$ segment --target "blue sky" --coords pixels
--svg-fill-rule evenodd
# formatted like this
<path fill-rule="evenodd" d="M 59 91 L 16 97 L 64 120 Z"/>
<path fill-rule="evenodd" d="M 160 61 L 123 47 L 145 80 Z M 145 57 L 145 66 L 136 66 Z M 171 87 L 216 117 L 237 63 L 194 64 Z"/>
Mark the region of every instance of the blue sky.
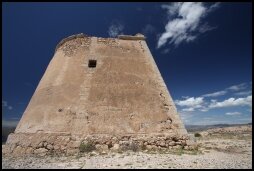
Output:
<path fill-rule="evenodd" d="M 143 33 L 147 38 L 147 43 L 153 55 L 159 69 L 174 101 L 182 119 L 185 124 L 245 123 L 252 122 L 252 11 L 252 3 L 246 3 L 2 3 L 2 45 L 3 51 L 2 64 L 3 68 L 2 93 L 2 125 L 14 125 L 20 119 L 49 63 L 53 56 L 56 45 L 64 38 L 74 34 L 81 33 L 101 37 L 114 37 L 119 34 L 135 35 L 137 33 Z"/>

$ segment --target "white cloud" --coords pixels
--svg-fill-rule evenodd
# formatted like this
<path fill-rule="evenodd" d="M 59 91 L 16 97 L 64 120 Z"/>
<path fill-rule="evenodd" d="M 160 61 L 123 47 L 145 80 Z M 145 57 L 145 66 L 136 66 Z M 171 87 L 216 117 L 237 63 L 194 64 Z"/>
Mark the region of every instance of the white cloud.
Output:
<path fill-rule="evenodd" d="M 176 99 L 175 104 L 181 107 L 181 111 L 186 112 L 192 112 L 196 110 L 198 110 L 202 112 L 206 112 L 210 110 L 210 109 L 219 108 L 229 107 L 240 106 L 251 106 L 252 100 L 252 90 L 247 91 L 247 90 L 238 92 L 240 91 L 237 90 L 242 90 L 248 88 L 251 84 L 252 82 L 244 83 L 243 83 L 236 85 L 234 85 L 224 89 L 224 90 L 211 93 L 202 95 L 200 97 L 196 97 L 182 96 L 182 100 L 177 100 Z M 230 93 L 233 95 L 246 95 L 245 98 L 239 98 L 233 97 L 223 100 L 225 101 L 218 102 L 218 100 L 214 99 L 207 100 L 207 98 L 222 96 L 226 94 Z"/>
<path fill-rule="evenodd" d="M 236 98 L 238 99 L 233 98 L 233 97 L 223 101 L 222 102 L 212 101 L 210 105 L 209 104 L 209 108 L 220 108 L 225 107 L 240 106 L 251 106 L 252 104 L 252 95 L 249 95 L 251 96 L 247 96 L 246 98 Z"/>
<path fill-rule="evenodd" d="M 224 95 L 228 92 L 225 91 L 220 91 L 216 92 L 208 94 L 202 95 L 204 97 L 215 97 L 219 96 Z"/>
<path fill-rule="evenodd" d="M 247 88 L 247 83 L 241 83 L 241 84 L 230 86 L 232 87 L 227 88 L 228 90 L 235 91 L 243 90 L 243 89 Z"/>
<path fill-rule="evenodd" d="M 232 97 L 223 101 L 219 102 L 217 100 L 213 99 L 208 102 L 203 99 L 203 97 L 198 97 L 196 98 L 192 97 L 185 100 L 177 100 L 175 101 L 176 105 L 183 107 L 187 107 L 188 108 L 183 108 L 182 111 L 189 112 L 191 112 L 198 108 L 199 111 L 206 112 L 210 110 L 210 109 L 219 108 L 229 107 L 240 106 L 252 106 L 252 95 L 251 95 L 244 98 L 234 98 Z"/>
<path fill-rule="evenodd" d="M 238 92 L 234 94 L 240 96 L 244 95 L 248 95 L 252 94 L 252 91 L 241 91 L 243 92 Z"/>
<path fill-rule="evenodd" d="M 210 9 L 209 7 L 208 12 L 211 12 L 217 9 L 218 7 L 219 9 L 220 2 L 218 2 L 210 6 Z"/>
<path fill-rule="evenodd" d="M 189 97 L 191 98 L 187 98 L 186 100 L 179 101 L 181 100 L 176 100 L 176 104 L 180 106 L 187 106 L 189 107 L 194 106 L 198 106 L 203 103 L 203 97 L 199 97 L 195 98 L 196 97 Z"/>
<path fill-rule="evenodd" d="M 199 110 L 203 112 L 207 112 L 209 109 L 205 107 L 204 107 L 200 109 Z"/>
<path fill-rule="evenodd" d="M 172 5 L 165 5 L 165 4 L 161 6 L 163 9 L 167 9 L 167 11 L 169 15 L 173 15 L 177 14 L 180 7 L 181 7 L 182 3 L 172 3 Z"/>
<path fill-rule="evenodd" d="M 177 100 L 175 101 L 176 105 L 183 107 L 188 107 L 184 109 L 181 111 L 186 111 L 190 112 L 191 111 L 195 111 L 193 110 L 197 108 L 201 108 L 204 106 L 202 106 L 204 102 L 203 99 L 203 97 L 199 97 L 195 98 L 196 97 L 189 97 L 191 98 L 187 98 L 184 100 Z"/>
<path fill-rule="evenodd" d="M 226 115 L 234 116 L 235 115 L 241 115 L 241 113 L 239 112 L 227 112 Z"/>
<path fill-rule="evenodd" d="M 201 96 L 204 97 L 215 97 L 225 95 L 229 90 L 232 91 L 237 91 L 245 89 L 248 87 L 248 83 L 242 83 L 240 84 L 231 86 L 221 91 L 216 92 L 203 95 Z M 252 93 L 251 89 L 250 91 L 246 91 L 240 92 L 235 93 L 235 95 L 248 95 Z M 251 81 L 250 84 L 251 86 Z"/>
<path fill-rule="evenodd" d="M 207 8 L 200 2 L 176 2 L 178 3 L 173 3 L 170 5 L 162 5 L 162 8 L 166 9 L 168 13 L 169 16 L 176 15 L 178 17 L 172 20 L 169 20 L 165 27 L 165 32 L 161 34 L 157 44 L 157 48 L 159 48 L 166 44 L 169 39 L 171 39 L 169 43 L 173 43 L 176 46 L 183 42 L 189 42 L 193 41 L 197 38 L 198 34 L 194 32 L 199 32 L 199 28 L 198 28 L 201 23 L 201 19 L 207 14 L 209 10 L 212 6 Z M 206 31 L 214 29 L 215 28 L 210 27 L 206 22 L 206 24 L 201 27 L 203 27 L 200 32 L 206 32 Z M 213 8 L 215 8 L 214 5 Z"/>
<path fill-rule="evenodd" d="M 205 32 L 213 30 L 217 28 L 218 27 L 213 27 L 209 25 L 208 25 L 207 21 L 205 24 L 201 25 L 199 29 L 198 29 L 200 33 L 205 33 Z"/>
<path fill-rule="evenodd" d="M 189 112 L 194 111 L 194 108 L 190 107 L 192 108 L 185 108 L 181 110 L 183 111 L 185 111 Z"/>
<path fill-rule="evenodd" d="M 230 121 L 222 119 L 219 119 L 215 120 L 217 119 L 209 120 L 205 120 L 201 119 L 198 121 L 194 121 L 193 124 L 198 125 L 208 125 L 223 124 L 239 124 L 243 123 L 238 121 L 239 120 L 235 121 Z"/>
<path fill-rule="evenodd" d="M 124 28 L 124 25 L 118 21 L 113 21 L 111 25 L 108 30 L 108 33 L 110 37 L 115 37 L 120 34 L 124 34 L 122 32 Z"/>

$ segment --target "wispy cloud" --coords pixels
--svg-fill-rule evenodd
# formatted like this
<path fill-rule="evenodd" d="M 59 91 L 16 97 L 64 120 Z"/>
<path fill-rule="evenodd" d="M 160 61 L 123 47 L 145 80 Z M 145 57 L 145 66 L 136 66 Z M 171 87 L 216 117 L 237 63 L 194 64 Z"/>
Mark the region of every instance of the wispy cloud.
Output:
<path fill-rule="evenodd" d="M 176 99 L 175 104 L 181 107 L 186 107 L 182 109 L 182 111 L 189 112 L 191 112 L 197 110 L 204 112 L 206 112 L 210 110 L 210 109 L 219 108 L 231 107 L 240 106 L 252 106 L 252 95 L 251 95 L 244 98 L 236 98 L 232 97 L 223 101 L 218 101 L 214 99 L 210 100 L 210 102 L 203 99 L 205 98 L 201 97 L 191 97 L 185 100 L 177 100 Z"/>
<path fill-rule="evenodd" d="M 195 110 L 195 108 L 191 107 L 189 108 L 185 108 L 181 110 L 184 111 L 191 112 Z"/>
<path fill-rule="evenodd" d="M 227 88 L 228 90 L 235 91 L 243 90 L 243 89 L 247 88 L 247 83 L 241 83 L 241 84 L 230 86 L 232 87 Z"/>
<path fill-rule="evenodd" d="M 179 110 L 179 114 L 181 118 L 184 122 L 186 124 L 187 124 L 191 121 L 192 115 L 191 116 L 188 112 L 180 111 Z"/>
<path fill-rule="evenodd" d="M 252 100 L 252 92 L 251 90 L 247 91 L 246 89 L 251 87 L 248 86 L 251 85 L 251 81 L 250 83 L 243 83 L 231 86 L 220 91 L 215 92 L 202 95 L 200 97 L 196 97 L 182 96 L 183 100 L 177 100 L 176 99 L 175 104 L 181 107 L 181 111 L 188 112 L 192 112 L 196 110 L 203 111 L 201 112 L 206 112 L 210 110 L 210 109 L 221 108 L 239 106 L 251 106 Z M 218 101 L 218 100 L 213 98 L 224 95 L 230 92 L 231 96 L 231 97 L 222 101 Z M 232 97 L 232 95 L 238 95 L 246 96 L 240 98 Z M 239 91 L 241 90 L 246 90 L 244 91 Z M 208 99 L 212 97 L 213 99 Z"/>
<path fill-rule="evenodd" d="M 20 120 L 2 120 L 2 126 L 5 127 L 16 127 L 19 121 Z"/>
<path fill-rule="evenodd" d="M 169 39 L 169 44 L 173 44 L 176 46 L 183 42 L 190 42 L 195 40 L 201 32 L 202 33 L 215 29 L 215 27 L 210 27 L 207 23 L 203 24 L 200 20 L 205 17 L 207 14 L 215 9 L 220 5 L 217 3 L 209 7 L 205 7 L 202 2 L 176 2 L 178 3 L 173 3 L 169 5 L 162 5 L 162 8 L 167 10 L 169 20 L 165 27 L 165 32 L 161 34 L 157 43 L 157 48 L 159 48 L 166 44 Z M 177 17 L 174 19 L 169 19 L 173 17 Z M 199 28 L 200 24 L 203 27 Z"/>
<path fill-rule="evenodd" d="M 234 93 L 234 95 L 240 96 L 244 95 L 248 95 L 252 94 L 252 93 L 251 89 L 250 91 L 245 91 Z"/>
<path fill-rule="evenodd" d="M 155 32 L 156 28 L 155 30 L 155 27 L 150 24 L 148 24 L 143 28 L 142 33 L 145 35 L 147 35 Z"/>
<path fill-rule="evenodd" d="M 224 115 L 234 116 L 235 115 L 241 115 L 241 113 L 239 112 L 228 112 Z"/>
<path fill-rule="evenodd" d="M 208 94 L 203 95 L 203 97 L 215 97 L 219 96 L 224 95 L 228 92 L 225 91 L 220 91 L 216 92 Z"/>
<path fill-rule="evenodd" d="M 237 95 L 248 95 L 252 93 L 252 91 L 248 91 L 238 92 L 237 91 L 243 90 L 247 88 L 248 87 L 248 83 L 240 83 L 242 84 L 233 85 L 227 88 L 226 88 L 223 90 L 211 93 L 202 95 L 202 97 L 215 97 L 224 95 L 228 93 L 228 91 L 233 91 L 237 93 L 234 94 Z M 251 87 L 251 82 L 249 83 L 250 85 Z"/>
<path fill-rule="evenodd" d="M 205 112 L 209 111 L 209 108 L 208 108 L 204 106 L 200 109 L 199 108 L 200 111 Z"/>
<path fill-rule="evenodd" d="M 183 3 L 173 3 L 170 5 L 163 4 L 161 7 L 161 8 L 166 9 L 169 16 L 172 16 L 178 13 L 178 11 L 180 8 L 182 4 Z"/>
<path fill-rule="evenodd" d="M 249 96 L 248 96 L 244 98 L 234 98 L 232 97 L 228 99 L 221 102 L 213 101 L 212 102 L 209 106 L 209 108 L 221 108 L 225 107 L 240 106 L 251 106 L 252 104 L 252 95 L 251 95 Z"/>
<path fill-rule="evenodd" d="M 205 32 L 213 30 L 217 28 L 218 27 L 213 27 L 209 25 L 208 25 L 207 21 L 205 24 L 201 25 L 199 29 L 197 30 L 201 33 L 205 33 Z"/>
<path fill-rule="evenodd" d="M 161 51 L 162 54 L 166 54 L 170 52 L 170 49 L 168 48 Z"/>
<path fill-rule="evenodd" d="M 228 121 L 221 119 L 206 120 L 200 119 L 199 121 L 195 121 L 194 124 L 192 121 L 192 124 L 199 125 L 207 125 L 222 124 L 242 124 L 252 122 L 252 119 L 250 118 L 242 118 L 244 119 L 232 120 Z"/>
<path fill-rule="evenodd" d="M 218 7 L 219 9 L 220 3 L 221 2 L 217 2 L 215 3 L 208 8 L 208 12 L 211 12 L 217 9 Z"/>
<path fill-rule="evenodd" d="M 219 117 L 213 114 L 209 116 L 205 115 L 203 116 L 196 113 L 191 113 L 191 114 L 187 112 L 179 112 L 181 118 L 185 125 L 205 125 L 222 124 L 236 124 L 247 123 L 252 122 L 252 118 L 249 116 L 246 117 L 241 115 L 242 114 L 238 115 L 236 113 L 236 116 L 241 116 L 240 118 L 234 119 L 232 115 L 232 119 L 229 118 L 224 116 Z"/>
<path fill-rule="evenodd" d="M 108 30 L 108 33 L 110 37 L 115 37 L 120 34 L 123 34 L 124 26 L 120 21 L 116 20 L 114 20 L 111 24 Z"/>

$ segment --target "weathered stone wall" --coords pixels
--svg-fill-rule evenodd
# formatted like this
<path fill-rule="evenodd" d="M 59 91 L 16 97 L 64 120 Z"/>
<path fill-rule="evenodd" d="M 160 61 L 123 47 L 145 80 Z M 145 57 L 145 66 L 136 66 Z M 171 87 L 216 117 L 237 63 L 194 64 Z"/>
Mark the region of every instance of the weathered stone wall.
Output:
<path fill-rule="evenodd" d="M 139 135 L 144 134 L 148 135 L 155 134 L 179 135 L 179 137 L 188 135 L 180 119 L 175 106 L 146 43 L 142 35 L 132 36 L 120 36 L 116 39 L 112 38 L 104 38 L 90 37 L 82 34 L 78 34 L 67 38 L 61 41 L 57 46 L 54 56 L 50 62 L 47 69 L 40 82 L 16 129 L 17 138 L 12 138 L 8 138 L 7 144 L 13 144 L 13 139 L 18 139 L 19 136 L 24 134 L 36 136 L 45 133 L 42 135 L 53 134 L 83 135 L 86 136 L 103 134 L 111 135 Z M 97 64 L 95 68 L 88 68 L 89 60 L 96 60 Z"/>
<path fill-rule="evenodd" d="M 131 150 L 133 144 L 139 150 L 144 150 L 171 149 L 180 148 L 184 147 L 185 149 L 192 148 L 192 143 L 188 139 L 188 137 L 175 134 L 136 134 L 114 135 L 104 134 L 84 135 L 64 134 L 54 133 L 56 134 L 48 133 L 50 134 L 42 133 L 17 133 L 15 134 L 10 134 L 8 138 L 8 142 L 3 151 L 4 155 L 12 154 L 17 156 L 26 154 L 30 155 L 32 154 L 42 156 L 49 154 L 56 155 L 69 155 L 78 154 L 80 151 L 80 147 L 81 143 L 90 143 L 95 146 L 95 150 L 108 152 L 109 150 L 114 151 L 130 149 Z"/>

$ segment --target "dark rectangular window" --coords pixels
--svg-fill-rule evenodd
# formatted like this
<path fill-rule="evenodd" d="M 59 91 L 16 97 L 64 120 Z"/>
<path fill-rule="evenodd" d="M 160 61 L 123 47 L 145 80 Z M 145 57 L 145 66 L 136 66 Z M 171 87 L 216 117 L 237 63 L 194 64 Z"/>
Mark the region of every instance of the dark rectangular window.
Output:
<path fill-rule="evenodd" d="M 88 67 L 91 68 L 95 68 L 97 63 L 97 61 L 95 60 L 89 60 Z"/>

